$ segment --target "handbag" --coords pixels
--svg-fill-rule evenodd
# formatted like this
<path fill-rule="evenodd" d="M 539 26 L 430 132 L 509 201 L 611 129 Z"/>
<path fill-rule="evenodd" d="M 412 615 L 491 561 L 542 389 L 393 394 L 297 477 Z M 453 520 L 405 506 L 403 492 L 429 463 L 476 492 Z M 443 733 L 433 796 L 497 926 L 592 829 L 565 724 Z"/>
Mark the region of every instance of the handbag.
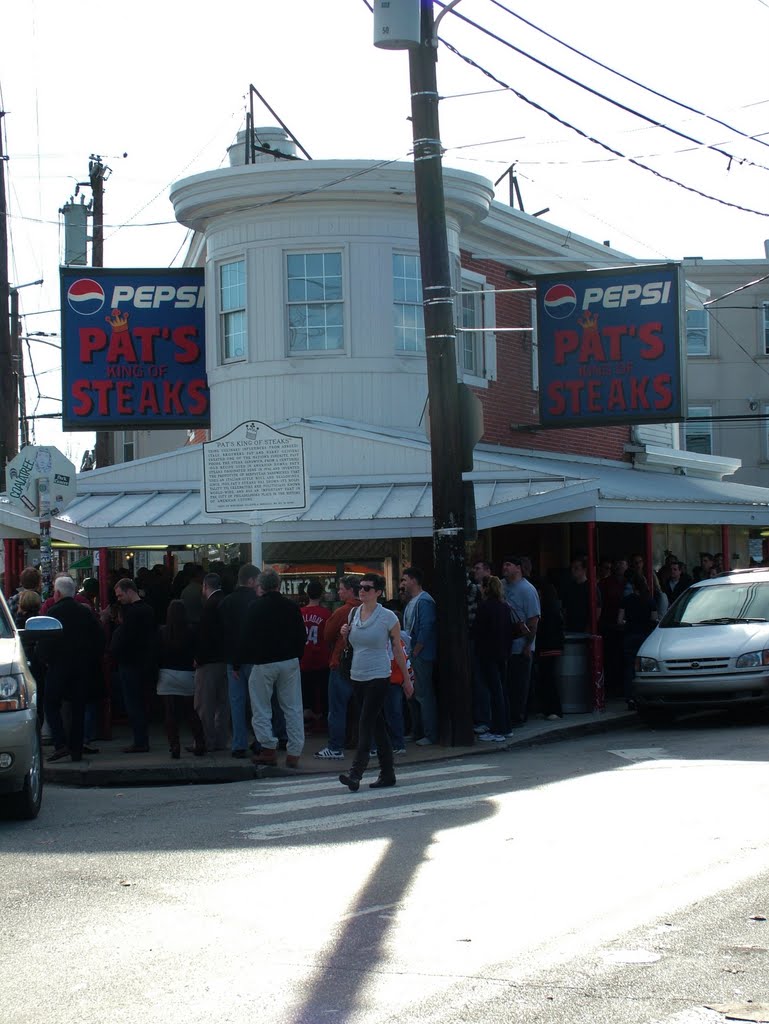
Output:
<path fill-rule="evenodd" d="M 349 638 L 349 631 L 348 636 L 339 656 L 338 672 L 346 682 L 351 681 L 351 674 L 353 658 L 353 648 L 350 643 Z M 348 617 L 348 625 L 350 625 L 354 612 L 353 608 Z"/>

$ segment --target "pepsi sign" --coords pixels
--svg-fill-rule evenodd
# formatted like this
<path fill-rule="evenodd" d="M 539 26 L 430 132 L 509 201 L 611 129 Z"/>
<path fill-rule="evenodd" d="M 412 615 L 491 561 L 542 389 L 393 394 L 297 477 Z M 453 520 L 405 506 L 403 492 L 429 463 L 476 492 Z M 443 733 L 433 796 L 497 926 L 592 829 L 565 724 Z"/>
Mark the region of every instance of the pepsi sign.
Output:
<path fill-rule="evenodd" d="M 543 426 L 586 426 L 616 423 L 668 422 L 683 419 L 683 283 L 680 264 L 579 272 L 544 276 L 537 280 L 537 324 L 540 392 L 540 420 Z"/>
<path fill-rule="evenodd" d="M 61 268 L 63 423 L 64 430 L 141 429 L 165 429 L 207 427 L 210 421 L 208 389 L 205 372 L 205 296 L 203 269 L 118 270 L 89 267 L 89 276 L 83 276 L 83 268 Z"/>

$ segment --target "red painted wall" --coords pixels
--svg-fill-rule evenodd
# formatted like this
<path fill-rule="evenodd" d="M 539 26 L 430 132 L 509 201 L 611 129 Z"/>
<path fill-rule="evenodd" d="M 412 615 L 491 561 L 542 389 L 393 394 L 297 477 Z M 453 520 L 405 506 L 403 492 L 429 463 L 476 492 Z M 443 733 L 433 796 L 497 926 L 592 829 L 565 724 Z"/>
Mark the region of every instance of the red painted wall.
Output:
<path fill-rule="evenodd" d="M 529 430 L 512 428 L 511 424 L 529 426 L 538 424 L 538 394 L 532 388 L 531 332 L 502 332 L 497 334 L 497 381 L 490 381 L 487 389 L 473 389 L 484 405 L 484 442 L 534 450 L 574 454 L 629 461 L 623 447 L 630 442 L 630 427 L 626 425 L 602 427 Z M 530 304 L 534 297 L 534 290 L 507 294 L 497 293 L 495 297 L 497 327 L 531 326 Z M 508 278 L 506 266 L 496 261 L 475 259 L 462 252 L 462 267 L 484 276 L 490 285 L 497 289 L 525 288 L 528 283 Z"/>

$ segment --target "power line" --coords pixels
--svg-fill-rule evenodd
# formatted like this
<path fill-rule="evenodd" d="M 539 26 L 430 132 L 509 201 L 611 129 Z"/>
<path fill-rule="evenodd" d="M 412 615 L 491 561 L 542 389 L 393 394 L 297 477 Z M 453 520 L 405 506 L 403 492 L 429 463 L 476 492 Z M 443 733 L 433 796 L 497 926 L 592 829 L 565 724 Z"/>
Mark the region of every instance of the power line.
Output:
<path fill-rule="evenodd" d="M 679 107 L 713 122 L 742 137 L 768 147 L 769 143 L 763 141 L 759 135 L 751 135 L 705 112 L 656 90 L 609 66 L 594 58 L 540 27 L 504 5 L 500 0 L 488 0 L 494 5 L 555 42 L 588 61 L 635 86 Z"/>
<path fill-rule="evenodd" d="M 662 123 L 622 103 L 563 72 L 544 61 L 530 54 L 464 15 L 454 7 L 450 13 L 496 41 L 543 68 L 594 96 L 631 115 L 637 117 L 655 127 L 724 156 L 729 162 L 729 169 L 733 161 L 749 166 L 769 171 L 769 167 L 732 154 L 716 145 L 707 144 L 696 138 Z"/>
<path fill-rule="evenodd" d="M 769 217 L 769 212 L 755 210 L 717 197 L 670 177 L 632 157 L 625 154 L 584 131 L 525 95 L 504 81 L 441 37 L 441 41 L 451 52 L 499 85 L 503 86 L 519 99 L 585 139 L 660 179 L 701 197 L 727 207 L 764 217 Z"/>

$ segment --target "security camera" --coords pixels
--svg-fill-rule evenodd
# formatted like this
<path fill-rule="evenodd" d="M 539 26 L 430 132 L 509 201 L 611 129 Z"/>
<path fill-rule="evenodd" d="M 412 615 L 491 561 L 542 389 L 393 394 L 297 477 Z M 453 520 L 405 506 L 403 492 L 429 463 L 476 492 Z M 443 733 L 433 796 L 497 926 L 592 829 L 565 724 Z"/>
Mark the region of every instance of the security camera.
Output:
<path fill-rule="evenodd" d="M 756 412 L 759 407 L 759 402 L 752 398 L 749 402 L 749 408 L 751 412 Z"/>

